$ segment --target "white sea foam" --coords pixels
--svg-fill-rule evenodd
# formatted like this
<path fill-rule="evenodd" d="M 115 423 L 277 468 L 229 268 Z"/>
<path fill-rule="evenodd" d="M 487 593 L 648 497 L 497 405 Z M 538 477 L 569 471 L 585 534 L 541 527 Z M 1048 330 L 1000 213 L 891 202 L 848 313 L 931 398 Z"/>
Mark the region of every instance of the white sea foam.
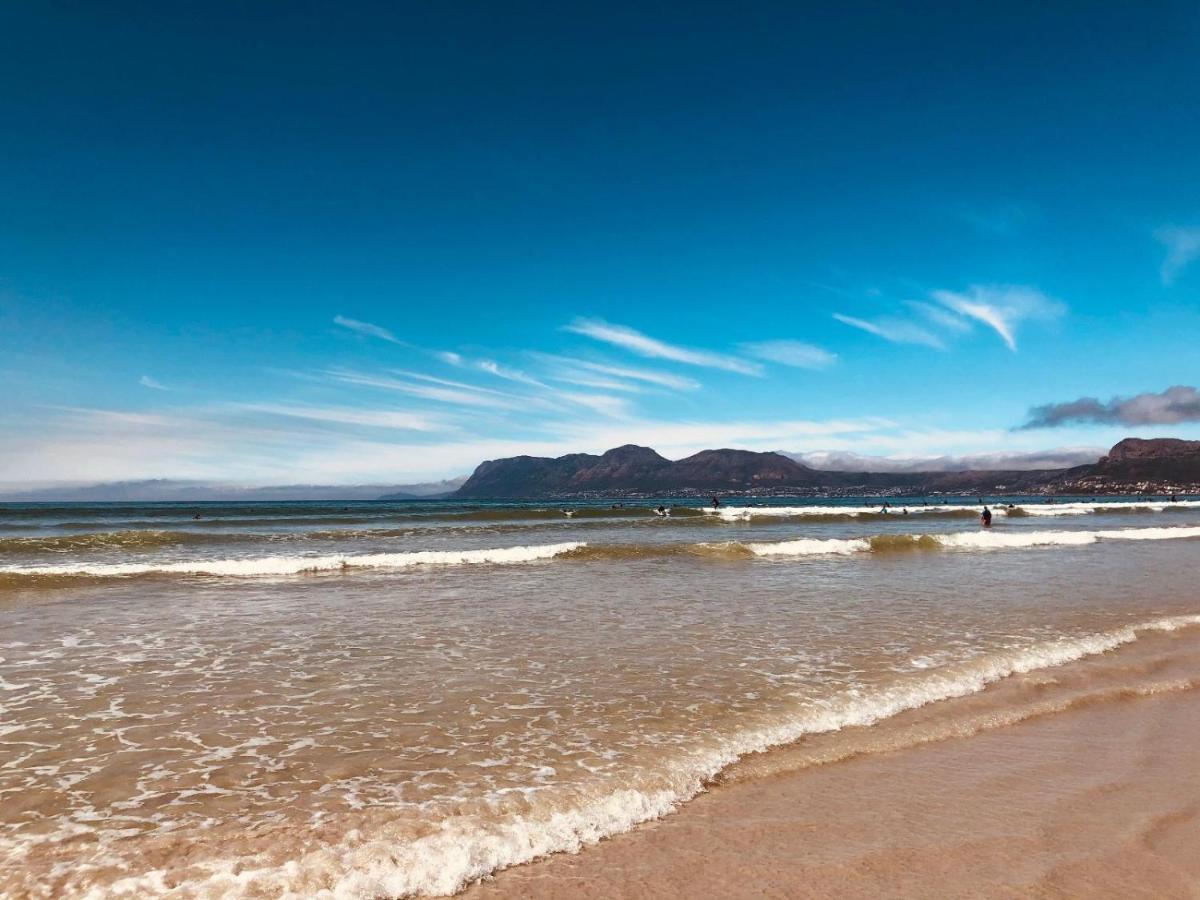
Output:
<path fill-rule="evenodd" d="M 257 869 L 232 860 L 197 887 L 202 895 L 237 896 L 254 891 L 296 896 L 297 885 L 325 882 L 334 886 L 320 895 L 338 898 L 445 896 L 490 873 L 555 852 L 574 851 L 643 822 L 665 816 L 701 792 L 706 781 L 742 756 L 796 741 L 806 735 L 870 725 L 927 704 L 977 693 L 991 684 L 1012 675 L 1058 666 L 1133 643 L 1141 632 L 1166 632 L 1200 624 L 1200 614 L 1160 619 L 1078 637 L 1064 637 L 907 675 L 870 695 L 851 689 L 817 704 L 804 704 L 773 724 L 733 734 L 720 743 L 682 756 L 667 774 L 666 787 L 652 790 L 623 789 L 556 811 L 493 822 L 453 820 L 431 834 L 409 841 L 349 834 L 340 846 L 324 848 L 277 869 Z M 113 886 L 136 892 L 160 893 L 156 872 Z"/>
<path fill-rule="evenodd" d="M 1018 505 L 1018 509 L 1028 516 L 1057 516 L 1130 511 L 1160 512 L 1177 509 L 1200 509 L 1200 501 L 1129 501 L 1073 502 Z"/>
<path fill-rule="evenodd" d="M 210 575 L 219 576 L 279 576 L 336 571 L 347 569 L 401 569 L 427 565 L 511 564 L 546 559 L 584 547 L 586 542 L 565 542 L 556 544 L 470 550 L 426 551 L 348 555 L 258 557 L 241 559 L 202 559 L 176 562 L 126 563 L 80 565 L 0 566 L 0 574 L 22 575 L 115 577 L 154 574 Z"/>
<path fill-rule="evenodd" d="M 746 545 L 755 555 L 762 556 L 847 555 L 871 550 L 869 539 L 859 539 L 801 539 L 779 542 L 750 543 Z"/>
<path fill-rule="evenodd" d="M 1200 500 L 1174 501 L 1108 501 L 1016 504 L 1018 514 L 1034 516 L 1066 516 L 1128 511 L 1160 512 L 1177 509 L 1200 509 Z M 775 518 L 849 516 L 855 517 L 878 514 L 883 511 L 882 502 L 871 506 L 782 506 L 705 508 L 704 513 L 729 521 L 748 521 L 755 518 Z M 968 512 L 978 509 L 979 504 L 906 505 L 902 501 L 890 504 L 889 515 L 903 515 L 905 509 L 910 514 L 943 514 L 949 512 Z M 997 506 L 997 511 L 1009 512 L 1004 506 Z"/>
<path fill-rule="evenodd" d="M 729 521 L 747 521 L 753 518 L 786 518 L 810 516 L 858 516 L 881 513 L 883 510 L 882 503 L 871 506 L 824 506 L 732 507 L 704 508 L 704 513 Z M 945 504 L 925 506 L 905 506 L 901 503 L 890 506 L 889 514 L 903 515 L 903 509 L 907 509 L 912 514 L 944 513 L 950 511 L 970 511 L 972 507 L 960 504 L 955 505 Z"/>
<path fill-rule="evenodd" d="M 749 543 L 746 547 L 758 557 L 798 557 L 814 555 L 844 555 L 888 549 L 892 550 L 923 547 L 968 550 L 1014 549 L 1050 546 L 1080 546 L 1108 540 L 1162 540 L 1200 537 L 1200 526 L 1179 526 L 1112 529 L 1104 530 L 1006 532 L 982 530 L 944 534 L 909 535 L 883 535 L 872 538 L 846 539 L 803 539 L 779 542 Z"/>

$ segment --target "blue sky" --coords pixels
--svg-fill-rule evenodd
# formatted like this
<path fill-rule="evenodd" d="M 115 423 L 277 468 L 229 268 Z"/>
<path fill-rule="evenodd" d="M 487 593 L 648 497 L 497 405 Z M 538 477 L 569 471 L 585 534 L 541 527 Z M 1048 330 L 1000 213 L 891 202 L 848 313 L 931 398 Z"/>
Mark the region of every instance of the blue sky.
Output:
<path fill-rule="evenodd" d="M 408 481 L 462 474 L 486 457 L 592 451 L 637 441 L 675 457 L 709 446 L 908 457 L 1105 447 L 1124 435 L 1200 437 L 1195 393 L 1163 391 L 1197 385 L 1200 330 L 1200 7 L 1166 4 L 846 4 L 836 11 L 798 4 L 254 4 L 6 4 L 0 17 L 0 483 L 175 477 L 258 483 Z M 1095 405 L 1061 407 L 1027 430 L 1031 408 L 1094 398 Z"/>

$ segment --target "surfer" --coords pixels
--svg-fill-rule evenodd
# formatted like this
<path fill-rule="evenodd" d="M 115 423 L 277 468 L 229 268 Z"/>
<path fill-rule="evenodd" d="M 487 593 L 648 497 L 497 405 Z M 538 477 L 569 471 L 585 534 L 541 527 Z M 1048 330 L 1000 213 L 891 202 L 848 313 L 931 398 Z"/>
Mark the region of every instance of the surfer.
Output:
<path fill-rule="evenodd" d="M 655 511 L 655 514 L 661 517 L 665 517 L 669 516 L 669 512 L 664 506 L 660 505 Z"/>
<path fill-rule="evenodd" d="M 991 527 L 992 521 L 992 512 L 985 504 L 980 518 L 982 527 Z"/>
<path fill-rule="evenodd" d="M 715 509 L 720 508 L 720 499 L 716 496 L 711 497 L 712 503 L 712 508 Z"/>

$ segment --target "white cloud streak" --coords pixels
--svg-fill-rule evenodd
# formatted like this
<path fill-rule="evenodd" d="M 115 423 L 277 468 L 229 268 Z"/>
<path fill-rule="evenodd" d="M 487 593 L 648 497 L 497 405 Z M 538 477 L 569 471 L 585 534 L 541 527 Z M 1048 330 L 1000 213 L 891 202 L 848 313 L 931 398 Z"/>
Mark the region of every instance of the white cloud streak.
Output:
<path fill-rule="evenodd" d="M 608 380 L 590 381 L 591 373 L 631 382 L 635 382 L 676 391 L 690 391 L 700 389 L 701 383 L 691 378 L 660 371 L 541 353 L 532 353 L 534 358 L 553 367 L 555 371 L 551 377 L 561 381 L 607 387 L 620 390 L 635 391 L 640 389 L 634 384 L 620 384 Z"/>
<path fill-rule="evenodd" d="M 745 375 L 760 375 L 763 367 L 757 363 L 734 356 L 673 345 L 649 336 L 627 326 L 611 324 L 598 319 L 577 319 L 565 330 L 625 349 L 644 357 L 664 359 L 688 365 L 723 370 Z"/>
<path fill-rule="evenodd" d="M 521 371 L 503 366 L 493 360 L 483 359 L 476 364 L 482 371 L 502 379 L 536 387 L 545 388 L 546 384 Z"/>
<path fill-rule="evenodd" d="M 887 317 L 871 320 L 866 320 L 834 312 L 833 318 L 842 323 L 877 336 L 892 343 L 921 345 L 939 349 L 945 349 L 945 344 L 940 338 L 925 328 L 909 321 Z"/>
<path fill-rule="evenodd" d="M 335 324 L 362 335 L 380 339 L 397 344 L 404 344 L 392 332 L 382 326 L 338 315 L 333 320 Z"/>
<path fill-rule="evenodd" d="M 993 329 L 1013 352 L 1017 351 L 1016 329 L 1021 322 L 1031 319 L 1052 319 L 1062 315 L 1066 309 L 1060 302 L 1049 297 L 1033 287 L 1005 285 L 973 285 L 964 293 L 941 290 L 932 292 L 933 299 L 962 316 L 975 320 Z"/>
<path fill-rule="evenodd" d="M 237 404 L 232 408 L 263 414 L 333 424 L 341 424 L 423 432 L 443 432 L 451 429 L 446 421 L 426 415 L 405 411 L 320 407 L 264 403 L 256 404 Z"/>
<path fill-rule="evenodd" d="M 507 410 L 520 409 L 520 398 L 486 389 L 412 373 L 402 373 L 420 381 L 414 381 L 347 370 L 334 369 L 326 373 L 330 378 L 346 384 L 392 391 L 427 400 L 463 406 Z"/>
<path fill-rule="evenodd" d="M 969 332 L 972 326 L 970 322 L 959 315 L 943 307 L 921 301 L 908 301 L 907 305 L 932 324 L 947 331 L 961 333 Z"/>
<path fill-rule="evenodd" d="M 138 382 L 141 386 L 155 390 L 162 391 L 167 391 L 171 390 L 170 388 L 148 375 L 142 375 Z"/>
<path fill-rule="evenodd" d="M 810 369 L 825 369 L 836 363 L 837 355 L 814 345 L 792 340 L 773 340 L 741 344 L 738 349 L 744 354 L 768 361 L 791 367 Z"/>

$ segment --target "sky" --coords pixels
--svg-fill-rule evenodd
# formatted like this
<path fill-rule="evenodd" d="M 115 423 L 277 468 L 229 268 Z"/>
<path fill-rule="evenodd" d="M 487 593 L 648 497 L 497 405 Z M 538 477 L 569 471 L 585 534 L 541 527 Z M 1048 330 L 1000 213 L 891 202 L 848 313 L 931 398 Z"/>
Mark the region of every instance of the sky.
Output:
<path fill-rule="evenodd" d="M 156 478 L 208 479 L 237 484 L 407 482 L 463 475 L 484 459 L 650 445 L 674 459 L 710 446 L 789 451 L 821 458 L 1017 457 L 1050 450 L 1095 455 L 1124 436 L 1200 436 L 1200 7 L 1193 3 L 570 3 L 45 3 L 0 7 L 0 483 L 22 485 Z"/>

